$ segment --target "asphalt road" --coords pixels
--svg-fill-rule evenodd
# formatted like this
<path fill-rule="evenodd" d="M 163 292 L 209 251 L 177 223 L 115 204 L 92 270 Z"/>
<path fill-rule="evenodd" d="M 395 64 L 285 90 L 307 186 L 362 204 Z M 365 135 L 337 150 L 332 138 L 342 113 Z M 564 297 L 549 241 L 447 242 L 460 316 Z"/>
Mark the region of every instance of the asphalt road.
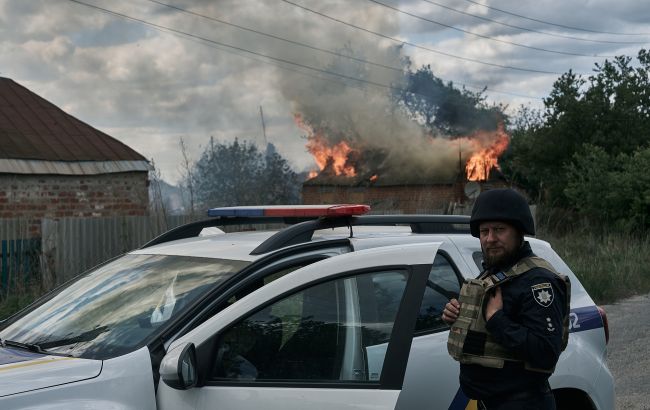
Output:
<path fill-rule="evenodd" d="M 615 304 L 603 306 L 607 314 L 609 324 L 610 336 L 608 347 L 608 364 L 614 378 L 616 395 L 616 410 L 641 409 L 650 410 L 650 294 L 630 298 Z"/>

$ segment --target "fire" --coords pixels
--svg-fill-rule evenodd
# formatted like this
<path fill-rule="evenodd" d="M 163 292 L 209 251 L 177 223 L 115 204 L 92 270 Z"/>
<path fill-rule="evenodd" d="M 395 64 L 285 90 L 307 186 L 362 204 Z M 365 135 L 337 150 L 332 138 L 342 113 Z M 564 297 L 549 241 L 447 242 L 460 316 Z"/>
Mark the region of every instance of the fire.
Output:
<path fill-rule="evenodd" d="M 488 179 L 491 168 L 500 169 L 498 162 L 498 157 L 504 153 L 508 146 L 509 142 L 509 135 L 504 131 L 503 123 L 499 123 L 497 130 L 492 132 L 480 131 L 467 138 L 472 145 L 476 146 L 476 150 L 467 161 L 465 168 L 467 179 L 470 181 L 483 181 Z"/>
<path fill-rule="evenodd" d="M 353 177 L 357 175 L 356 169 L 350 162 L 351 158 L 358 155 L 358 151 L 354 149 L 344 140 L 332 145 L 323 136 L 316 132 L 308 125 L 304 123 L 301 116 L 298 113 L 295 117 L 296 123 L 303 129 L 309 132 L 308 141 L 306 145 L 307 149 L 313 156 L 319 170 L 314 170 L 309 173 L 309 178 L 313 178 L 326 168 L 338 176 L 342 176 Z"/>
<path fill-rule="evenodd" d="M 344 140 L 332 146 L 328 146 L 324 139 L 316 136 L 308 140 L 307 147 L 308 151 L 313 155 L 318 166 L 321 171 L 330 165 L 335 175 L 349 176 L 350 177 L 356 176 L 356 171 L 354 167 L 348 163 L 348 157 L 354 151 Z"/>
<path fill-rule="evenodd" d="M 309 172 L 310 179 L 322 174 L 349 177 L 354 177 L 360 174 L 372 175 L 366 180 L 373 184 L 378 178 L 378 167 L 373 167 L 369 162 L 377 162 L 378 157 L 382 158 L 383 152 L 389 152 L 395 146 L 381 146 L 370 144 L 353 144 L 355 139 L 344 139 L 339 136 L 335 139 L 327 135 L 327 127 L 315 127 L 303 119 L 302 115 L 296 113 L 294 118 L 297 125 L 308 133 L 306 147 L 313 157 L 319 169 Z M 429 141 L 433 143 L 430 157 L 426 152 L 426 148 L 416 142 L 413 145 L 411 156 L 415 161 L 422 161 L 422 158 L 433 158 L 440 162 L 441 153 L 449 153 L 458 152 L 458 161 L 462 158 L 468 158 L 465 163 L 465 170 L 467 181 L 484 181 L 489 178 L 490 172 L 493 168 L 500 169 L 498 159 L 506 150 L 510 141 L 510 136 L 505 131 L 503 122 L 499 122 L 496 130 L 490 131 L 477 131 L 469 135 L 458 138 L 439 138 L 429 135 Z M 361 147 L 374 149 L 375 150 L 361 153 Z M 396 161 L 395 166 L 401 166 Z M 456 166 L 461 165 L 456 161 Z"/>

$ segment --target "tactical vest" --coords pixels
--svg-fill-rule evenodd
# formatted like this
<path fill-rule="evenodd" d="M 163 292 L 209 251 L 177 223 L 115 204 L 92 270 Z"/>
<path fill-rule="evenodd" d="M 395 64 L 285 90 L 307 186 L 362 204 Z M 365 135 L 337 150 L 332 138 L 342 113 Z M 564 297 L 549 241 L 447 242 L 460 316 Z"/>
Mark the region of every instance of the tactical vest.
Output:
<path fill-rule="evenodd" d="M 487 330 L 484 312 L 487 301 L 486 295 L 491 290 L 534 268 L 543 268 L 552 272 L 562 278 L 566 288 L 566 314 L 563 321 L 563 331 L 562 352 L 568 343 L 569 325 L 570 282 L 567 277 L 556 272 L 548 262 L 538 257 L 528 257 L 521 260 L 507 271 L 494 274 L 483 273 L 478 279 L 467 279 L 461 289 L 459 300 L 461 307 L 458 318 L 451 327 L 447 346 L 450 355 L 456 360 L 464 364 L 476 364 L 487 367 L 496 368 L 503 368 L 505 361 L 509 361 L 523 363 L 526 369 L 546 373 L 552 373 L 554 369 L 544 369 L 534 368 L 522 359 L 515 356 L 512 352 L 496 342 Z"/>

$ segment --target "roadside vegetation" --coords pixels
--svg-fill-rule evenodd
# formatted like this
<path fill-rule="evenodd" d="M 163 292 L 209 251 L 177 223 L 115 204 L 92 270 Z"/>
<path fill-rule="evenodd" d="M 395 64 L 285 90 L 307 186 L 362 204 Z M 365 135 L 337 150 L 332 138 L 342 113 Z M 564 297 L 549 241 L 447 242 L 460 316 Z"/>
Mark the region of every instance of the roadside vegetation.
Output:
<path fill-rule="evenodd" d="M 0 298 L 0 321 L 3 320 L 12 314 L 27 306 L 39 297 L 45 292 L 39 284 L 30 284 L 14 290 L 11 294 L 1 295 Z"/>
<path fill-rule="evenodd" d="M 538 237 L 549 242 L 556 251 L 571 268 L 597 304 L 609 304 L 636 294 L 644 294 L 650 292 L 650 236 L 643 237 L 626 233 L 614 232 L 595 234 L 588 231 L 566 232 L 560 235 L 541 232 Z"/>
<path fill-rule="evenodd" d="M 650 53 L 642 48 L 636 58 L 620 56 L 595 66 L 592 75 L 585 77 L 569 71 L 556 81 L 550 94 L 544 101 L 544 110 L 535 110 L 524 106 L 511 120 L 510 128 L 512 135 L 511 147 L 503 158 L 503 171 L 511 184 L 525 191 L 538 208 L 537 216 L 539 237 L 548 241 L 572 269 L 597 303 L 610 303 L 632 295 L 650 293 L 650 174 L 647 169 L 650 161 Z"/>

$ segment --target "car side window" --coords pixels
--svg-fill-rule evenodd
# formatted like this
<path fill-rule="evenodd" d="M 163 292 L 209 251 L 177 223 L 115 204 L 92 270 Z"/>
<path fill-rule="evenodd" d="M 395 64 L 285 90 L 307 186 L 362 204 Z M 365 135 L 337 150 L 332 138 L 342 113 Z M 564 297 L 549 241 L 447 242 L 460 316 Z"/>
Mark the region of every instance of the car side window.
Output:
<path fill-rule="evenodd" d="M 438 253 L 435 258 L 431 271 L 429 275 L 418 317 L 416 321 L 415 334 L 420 334 L 433 332 L 448 329 L 448 325 L 442 321 L 441 316 L 445 305 L 452 298 L 458 298 L 461 284 L 459 277 L 447 257 L 442 254 Z"/>
<path fill-rule="evenodd" d="M 304 289 L 271 304 L 233 325 L 220 336 L 217 345 L 217 352 L 211 379 L 217 381 L 348 382 L 379 382 L 387 346 L 406 285 L 408 273 L 400 270 L 390 270 L 356 275 L 326 282 Z"/>
<path fill-rule="evenodd" d="M 484 270 L 483 263 L 483 255 L 481 251 L 476 251 L 472 253 L 472 257 L 475 263 L 479 270 L 479 271 L 483 271 Z"/>
<path fill-rule="evenodd" d="M 274 281 L 287 274 L 292 272 L 305 266 L 301 264 L 297 265 L 290 266 L 273 273 L 254 283 L 245 288 L 241 291 L 234 295 L 227 301 L 227 305 L 230 305 L 254 291 Z"/>

